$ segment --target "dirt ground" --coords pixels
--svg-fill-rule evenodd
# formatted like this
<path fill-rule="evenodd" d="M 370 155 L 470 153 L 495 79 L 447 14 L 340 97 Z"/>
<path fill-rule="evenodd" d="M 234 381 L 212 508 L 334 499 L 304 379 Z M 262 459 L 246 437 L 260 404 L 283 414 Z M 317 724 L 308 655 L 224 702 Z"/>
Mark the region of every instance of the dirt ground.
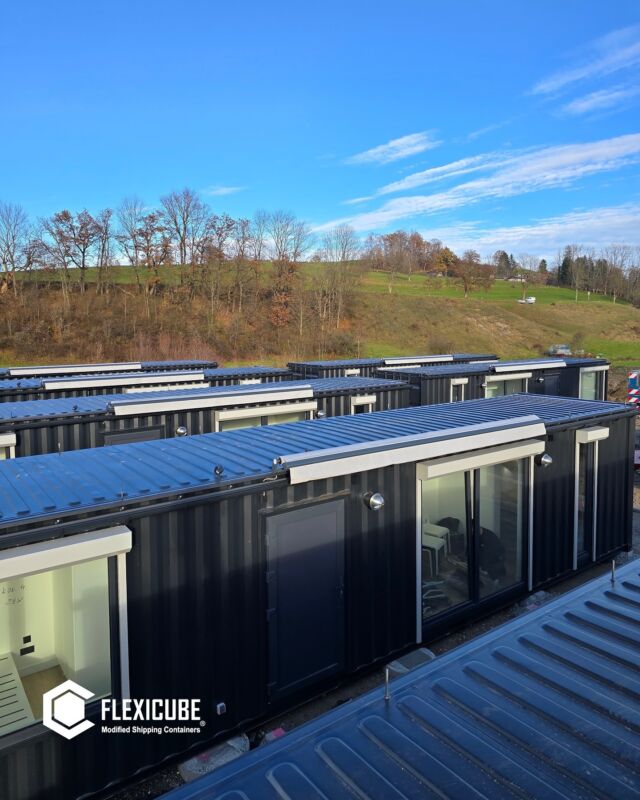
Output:
<path fill-rule="evenodd" d="M 611 568 L 609 564 L 596 566 L 547 590 L 536 593 L 504 609 L 428 645 L 430 650 L 436 655 L 440 655 L 562 595 L 582 584 L 611 570 Z M 264 726 L 253 729 L 248 734 L 253 746 L 258 745 L 263 739 L 266 732 L 279 728 L 289 731 L 344 703 L 349 701 L 374 688 L 383 685 L 385 670 L 381 667 L 282 715 L 277 717 Z M 184 783 L 175 764 L 157 772 L 140 782 L 109 796 L 111 800 L 151 800 Z M 640 558 L 640 476 L 637 475 L 634 490 L 633 547 L 632 552 L 618 555 L 616 561 L 618 565 L 623 565 L 636 558 Z"/>

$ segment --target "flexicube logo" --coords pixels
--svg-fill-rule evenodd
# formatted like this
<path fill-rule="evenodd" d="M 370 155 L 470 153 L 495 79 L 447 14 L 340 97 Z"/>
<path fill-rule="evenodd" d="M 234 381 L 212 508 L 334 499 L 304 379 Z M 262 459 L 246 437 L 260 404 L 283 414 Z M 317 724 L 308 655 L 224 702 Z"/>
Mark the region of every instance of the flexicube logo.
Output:
<path fill-rule="evenodd" d="M 91 692 L 71 680 L 67 680 L 53 689 L 43 694 L 43 724 L 66 739 L 72 739 L 95 725 L 85 718 L 85 707 L 86 701 L 94 696 Z"/>
<path fill-rule="evenodd" d="M 106 698 L 101 700 L 101 732 L 108 734 L 116 733 L 157 734 L 180 733 L 197 733 L 206 724 L 200 715 L 200 700 L 181 698 L 160 699 L 154 698 L 120 700 Z M 86 701 L 94 697 L 93 693 L 71 680 L 68 680 L 43 695 L 43 724 L 65 738 L 72 739 L 96 724 L 86 719 Z"/>

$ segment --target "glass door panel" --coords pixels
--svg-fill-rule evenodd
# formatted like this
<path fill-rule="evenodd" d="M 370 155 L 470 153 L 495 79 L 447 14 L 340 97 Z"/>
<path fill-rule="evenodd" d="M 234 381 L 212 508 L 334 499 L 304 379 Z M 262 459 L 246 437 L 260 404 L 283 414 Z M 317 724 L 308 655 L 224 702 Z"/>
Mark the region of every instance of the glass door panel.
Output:
<path fill-rule="evenodd" d="M 471 600 L 468 538 L 469 526 L 468 512 L 470 508 L 469 473 L 459 472 L 445 476 L 421 481 L 422 583 L 422 614 L 424 620 Z"/>
<path fill-rule="evenodd" d="M 578 561 L 588 559 L 592 543 L 593 519 L 593 501 L 594 497 L 593 484 L 593 444 L 582 443 L 578 445 L 579 449 L 578 478 L 577 507 L 577 555 Z"/>
<path fill-rule="evenodd" d="M 524 575 L 524 545 L 525 523 L 524 482 L 524 460 L 517 460 L 481 468 L 475 472 L 477 487 L 476 537 L 479 569 L 479 599 L 484 598 L 522 582 Z"/>

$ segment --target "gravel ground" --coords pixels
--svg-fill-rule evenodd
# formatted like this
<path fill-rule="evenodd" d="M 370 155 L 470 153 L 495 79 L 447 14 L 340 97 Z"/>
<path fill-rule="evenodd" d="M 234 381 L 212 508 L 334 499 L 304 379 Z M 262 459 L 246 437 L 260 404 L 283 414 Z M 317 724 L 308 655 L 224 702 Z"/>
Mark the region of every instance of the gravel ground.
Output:
<path fill-rule="evenodd" d="M 430 644 L 428 648 L 438 656 L 558 597 L 584 583 L 609 571 L 611 565 L 598 565 L 545 591 L 538 592 L 504 609 Z M 256 728 L 247 733 L 254 744 L 260 743 L 266 731 L 280 727 L 288 731 L 376 687 L 381 686 L 384 680 L 384 670 L 380 668 L 355 679 L 350 682 L 272 720 L 262 728 Z M 160 770 L 142 781 L 109 796 L 111 800 L 151 800 L 184 783 L 175 765 Z M 616 562 L 621 565 L 640 556 L 640 476 L 637 475 L 634 490 L 634 505 L 636 510 L 633 516 L 633 552 L 618 555 Z"/>

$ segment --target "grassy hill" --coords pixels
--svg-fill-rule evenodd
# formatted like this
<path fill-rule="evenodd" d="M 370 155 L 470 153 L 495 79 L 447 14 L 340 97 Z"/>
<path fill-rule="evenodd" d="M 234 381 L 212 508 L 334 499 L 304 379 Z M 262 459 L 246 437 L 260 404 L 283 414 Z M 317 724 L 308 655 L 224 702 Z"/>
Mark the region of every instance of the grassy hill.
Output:
<path fill-rule="evenodd" d="M 458 350 L 495 352 L 502 357 L 527 357 L 543 355 L 552 343 L 565 343 L 608 358 L 614 365 L 624 368 L 640 366 L 640 310 L 626 303 L 580 292 L 577 301 L 571 289 L 533 285 L 526 290 L 538 299 L 535 305 L 521 305 L 522 286 L 497 280 L 489 291 L 474 292 L 466 300 L 460 287 L 447 280 L 420 275 L 396 275 L 392 281 L 387 273 L 365 272 L 341 328 L 350 352 L 321 353 L 327 357 L 356 354 L 370 356 Z M 60 332 L 53 350 L 57 324 L 46 329 L 53 332 L 50 359 L 46 338 L 11 328 L 0 345 L 0 363 L 28 363 L 65 358 L 77 360 L 94 360 L 86 356 L 78 359 L 79 342 L 94 335 L 100 339 L 102 358 L 109 360 L 123 357 L 115 341 L 119 315 L 140 315 L 132 289 L 113 293 L 108 310 L 114 321 L 108 324 L 101 316 L 98 295 L 88 298 L 83 312 L 79 306 L 74 319 L 59 319 Z M 167 301 L 159 300 L 146 329 L 152 324 L 167 337 L 174 336 L 177 349 L 181 346 L 174 334 L 189 326 L 192 340 L 202 335 L 202 344 L 221 356 L 225 363 L 285 362 L 293 356 L 290 336 L 288 344 L 283 340 L 281 349 L 264 353 L 259 328 L 246 331 L 242 355 L 235 359 L 228 344 L 229 326 L 205 329 L 201 316 L 177 310 Z M 136 281 L 131 268 L 119 267 L 112 270 L 111 279 L 123 290 Z M 161 269 L 160 280 L 166 288 L 179 284 L 179 269 L 171 267 Z M 306 285 L 310 291 L 321 264 L 313 263 L 300 268 Z M 136 354 L 132 343 L 129 357 L 167 357 L 159 344 L 154 352 Z M 294 356 L 315 356 L 312 336 Z M 271 265 L 264 265 L 260 279 L 263 289 L 269 288 Z M 58 302 L 55 289 L 47 302 L 50 307 Z M 17 313 L 11 325 L 22 324 L 22 316 Z M 15 302 L 6 294 L 0 300 L 3 304 Z M 95 281 L 95 272 L 89 269 L 88 283 Z M 36 322 L 30 322 L 31 329 L 36 330 Z M 44 343 L 35 349 L 33 342 Z"/>

